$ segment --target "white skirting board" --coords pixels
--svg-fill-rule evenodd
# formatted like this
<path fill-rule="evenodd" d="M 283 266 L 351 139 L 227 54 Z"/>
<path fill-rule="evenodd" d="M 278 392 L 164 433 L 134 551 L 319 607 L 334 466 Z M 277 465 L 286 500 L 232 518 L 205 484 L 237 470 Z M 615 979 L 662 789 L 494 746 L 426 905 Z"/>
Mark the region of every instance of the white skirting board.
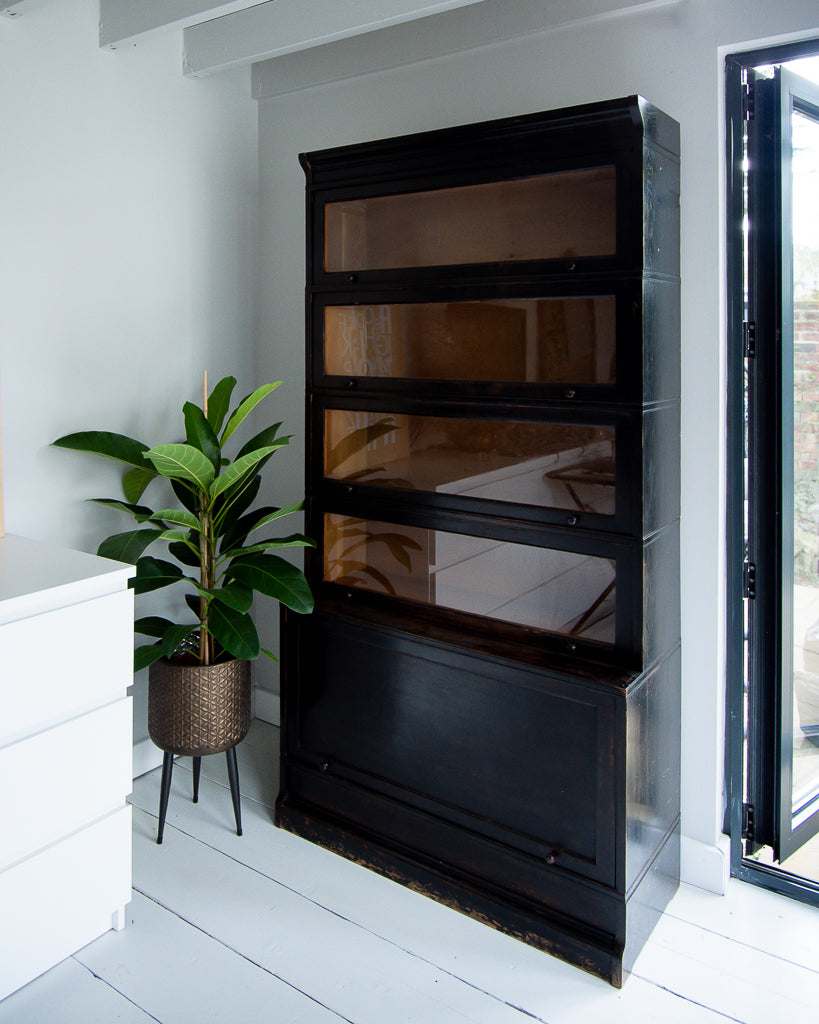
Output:
<path fill-rule="evenodd" d="M 255 716 L 261 720 L 277 726 L 280 726 L 280 700 L 279 693 L 265 689 L 257 688 L 255 692 Z"/>
<path fill-rule="evenodd" d="M 730 875 L 730 837 L 723 835 L 719 836 L 717 845 L 713 846 L 683 835 L 681 839 L 681 881 L 719 895 L 724 895 L 727 891 Z"/>

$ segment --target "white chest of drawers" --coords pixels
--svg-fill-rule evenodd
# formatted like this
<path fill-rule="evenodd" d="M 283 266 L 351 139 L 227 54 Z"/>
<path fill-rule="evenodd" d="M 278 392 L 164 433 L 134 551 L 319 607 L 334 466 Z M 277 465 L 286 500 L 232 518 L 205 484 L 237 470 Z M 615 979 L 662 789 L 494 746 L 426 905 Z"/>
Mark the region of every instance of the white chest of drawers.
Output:
<path fill-rule="evenodd" d="M 124 926 L 124 909 L 131 896 L 131 812 L 126 803 L 132 780 L 131 700 L 125 691 L 132 681 L 133 595 L 127 586 L 133 567 L 11 535 L 0 539 L 0 922 L 0 1000 L 111 928 Z"/>

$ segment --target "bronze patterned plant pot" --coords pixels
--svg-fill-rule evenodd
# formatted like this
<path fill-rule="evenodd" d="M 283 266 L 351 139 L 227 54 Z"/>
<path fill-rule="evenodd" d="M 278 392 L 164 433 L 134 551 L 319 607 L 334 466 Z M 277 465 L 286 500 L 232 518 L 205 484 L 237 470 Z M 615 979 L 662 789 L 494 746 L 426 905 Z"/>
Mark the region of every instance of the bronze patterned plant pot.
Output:
<path fill-rule="evenodd" d="M 163 658 L 150 666 L 149 676 L 148 727 L 150 737 L 159 748 L 168 753 L 196 757 L 218 753 L 232 748 L 244 738 L 249 729 L 251 704 L 250 661 L 236 660 L 210 665 L 202 665 L 181 660 L 169 661 Z"/>

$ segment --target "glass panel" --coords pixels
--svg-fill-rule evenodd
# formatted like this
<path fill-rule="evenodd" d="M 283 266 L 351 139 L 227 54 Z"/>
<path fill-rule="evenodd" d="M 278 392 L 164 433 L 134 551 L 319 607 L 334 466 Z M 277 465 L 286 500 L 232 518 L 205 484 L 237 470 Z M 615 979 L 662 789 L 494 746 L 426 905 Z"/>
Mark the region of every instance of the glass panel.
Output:
<path fill-rule="evenodd" d="M 508 502 L 613 515 L 615 510 L 614 429 L 610 427 L 479 420 L 328 409 L 325 414 L 325 475 L 331 478 L 387 487 L 400 487 Z"/>
<path fill-rule="evenodd" d="M 490 539 L 328 514 L 325 518 L 324 547 L 324 579 L 353 587 L 522 625 L 611 644 L 615 641 L 615 561 L 582 554 L 502 542 Z"/>
<path fill-rule="evenodd" d="M 397 378 L 548 383 L 611 384 L 615 381 L 615 296 L 606 295 L 575 298 L 532 299 L 467 302 L 332 306 L 325 308 L 325 373 L 332 375 Z"/>
<path fill-rule="evenodd" d="M 819 486 L 817 475 L 819 464 L 819 305 L 819 122 L 795 110 L 792 116 L 793 145 L 792 180 L 793 223 L 794 395 L 794 670 L 793 675 L 794 701 L 792 810 L 795 816 L 819 794 Z"/>
<path fill-rule="evenodd" d="M 615 167 L 605 166 L 500 182 L 331 203 L 325 207 L 325 268 L 327 272 L 351 271 L 614 255 L 616 246 Z"/>

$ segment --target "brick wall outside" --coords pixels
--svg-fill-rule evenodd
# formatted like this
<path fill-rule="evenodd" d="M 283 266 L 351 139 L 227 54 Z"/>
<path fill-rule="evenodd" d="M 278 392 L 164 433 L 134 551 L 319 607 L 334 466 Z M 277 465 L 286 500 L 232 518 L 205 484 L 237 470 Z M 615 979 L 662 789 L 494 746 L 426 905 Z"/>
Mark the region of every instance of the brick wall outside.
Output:
<path fill-rule="evenodd" d="M 819 292 L 795 301 L 794 316 L 794 435 L 795 505 L 795 565 L 797 582 L 816 584 L 819 565 Z"/>

